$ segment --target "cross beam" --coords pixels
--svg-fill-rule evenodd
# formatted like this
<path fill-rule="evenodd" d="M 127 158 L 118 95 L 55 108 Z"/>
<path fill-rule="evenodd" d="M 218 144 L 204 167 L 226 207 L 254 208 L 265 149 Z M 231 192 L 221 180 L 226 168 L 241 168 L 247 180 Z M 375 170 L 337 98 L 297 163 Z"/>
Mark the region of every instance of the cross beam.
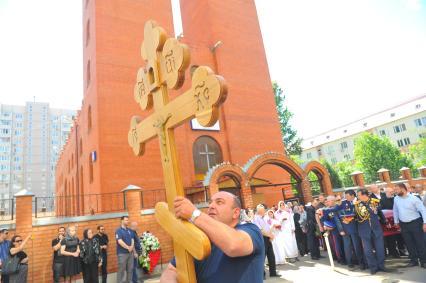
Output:
<path fill-rule="evenodd" d="M 155 137 L 159 136 L 161 158 L 168 206 L 164 203 L 156 203 L 156 218 L 159 223 L 173 238 L 179 283 L 196 283 L 193 257 L 201 260 L 210 254 L 210 243 L 206 235 L 196 227 L 186 221 L 179 220 L 171 213 L 174 209 L 173 203 L 176 196 L 184 196 L 184 192 L 180 172 L 173 129 L 195 117 L 201 125 L 206 127 L 214 125 L 218 121 L 219 111 L 219 106 L 226 100 L 227 88 L 223 78 L 214 74 L 210 68 L 203 66 L 198 67 L 193 74 L 191 80 L 191 88 L 181 95 L 169 102 L 168 89 L 178 89 L 183 85 L 185 71 L 189 65 L 190 55 L 188 47 L 174 38 L 167 38 L 166 32 L 153 21 L 149 21 L 145 24 L 144 33 L 144 40 L 141 50 L 141 54 L 146 63 L 145 67 L 138 70 L 134 92 L 134 98 L 143 111 L 154 108 L 153 114 L 143 120 L 138 115 L 131 118 L 128 141 L 135 155 L 143 155 L 145 150 L 145 144 Z"/>

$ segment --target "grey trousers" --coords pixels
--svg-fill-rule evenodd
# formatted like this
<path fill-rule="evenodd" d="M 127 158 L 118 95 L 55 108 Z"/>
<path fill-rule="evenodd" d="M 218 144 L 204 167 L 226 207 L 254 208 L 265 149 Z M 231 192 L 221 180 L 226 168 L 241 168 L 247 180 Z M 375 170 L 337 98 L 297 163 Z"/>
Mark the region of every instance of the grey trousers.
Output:
<path fill-rule="evenodd" d="M 117 273 L 117 283 L 131 283 L 132 279 L 133 267 L 133 256 L 130 252 L 125 254 L 118 254 L 117 257 L 118 270 Z"/>

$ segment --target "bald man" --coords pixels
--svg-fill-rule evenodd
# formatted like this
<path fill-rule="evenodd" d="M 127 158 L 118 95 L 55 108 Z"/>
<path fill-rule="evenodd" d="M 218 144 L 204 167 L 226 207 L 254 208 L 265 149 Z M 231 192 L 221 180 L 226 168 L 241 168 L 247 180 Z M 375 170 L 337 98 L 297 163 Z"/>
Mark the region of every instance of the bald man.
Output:
<path fill-rule="evenodd" d="M 265 253 L 261 231 L 257 226 L 251 223 L 239 224 L 241 204 L 238 198 L 234 195 L 227 192 L 218 192 L 212 196 L 207 213 L 202 212 L 195 207 L 188 199 L 181 197 L 177 197 L 174 203 L 175 213 L 178 218 L 190 221 L 207 234 L 212 244 L 211 254 L 205 259 L 201 261 L 194 260 L 195 271 L 198 283 L 213 283 L 222 282 L 245 283 L 262 283 Z M 161 283 L 177 282 L 176 260 L 174 258 L 163 273 L 160 280 Z"/>

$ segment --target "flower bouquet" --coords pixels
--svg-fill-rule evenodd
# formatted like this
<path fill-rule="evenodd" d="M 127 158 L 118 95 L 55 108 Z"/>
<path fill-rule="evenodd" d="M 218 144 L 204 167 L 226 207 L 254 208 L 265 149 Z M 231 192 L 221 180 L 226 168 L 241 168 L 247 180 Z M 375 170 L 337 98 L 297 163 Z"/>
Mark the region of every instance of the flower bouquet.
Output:
<path fill-rule="evenodd" d="M 142 253 L 138 259 L 139 264 L 146 274 L 152 273 L 154 269 L 158 263 L 161 255 L 160 244 L 158 238 L 156 237 L 148 231 L 146 231 L 140 236 L 140 240 L 142 248 Z"/>

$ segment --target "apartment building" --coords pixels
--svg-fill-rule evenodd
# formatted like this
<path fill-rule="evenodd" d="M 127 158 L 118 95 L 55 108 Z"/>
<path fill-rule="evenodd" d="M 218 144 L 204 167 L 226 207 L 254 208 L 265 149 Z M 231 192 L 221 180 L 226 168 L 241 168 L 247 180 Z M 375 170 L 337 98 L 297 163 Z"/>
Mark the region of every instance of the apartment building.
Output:
<path fill-rule="evenodd" d="M 76 111 L 70 110 L 50 108 L 48 103 L 34 102 L 27 102 L 25 106 L 0 104 L 0 199 L 4 199 L 11 198 L 15 193 L 24 188 L 32 191 L 37 196 L 53 196 L 55 189 L 55 167 L 60 152 L 68 137 Z"/>
<path fill-rule="evenodd" d="M 368 132 L 381 136 L 386 136 L 397 146 L 403 151 L 407 150 L 409 145 L 417 143 L 419 139 L 426 136 L 426 94 L 404 102 L 400 104 L 373 114 L 369 116 L 310 138 L 305 139 L 302 144 L 303 150 L 302 155 L 302 159 L 306 161 L 315 160 L 324 158 L 332 164 L 343 161 L 352 161 L 354 158 L 354 143 L 357 137 L 363 133 Z"/>

